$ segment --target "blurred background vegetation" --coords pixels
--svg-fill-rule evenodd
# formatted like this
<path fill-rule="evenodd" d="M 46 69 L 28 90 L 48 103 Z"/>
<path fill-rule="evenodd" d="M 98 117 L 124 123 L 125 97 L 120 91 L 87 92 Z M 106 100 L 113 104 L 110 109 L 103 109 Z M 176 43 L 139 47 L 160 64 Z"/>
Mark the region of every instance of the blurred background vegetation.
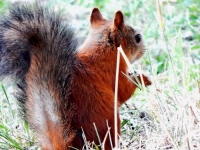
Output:
<path fill-rule="evenodd" d="M 122 122 L 122 135 L 125 145 L 129 145 L 128 149 L 140 149 L 138 148 L 148 149 L 148 143 L 141 144 L 141 137 L 145 137 L 144 140 L 151 140 L 144 131 L 144 123 L 143 119 L 145 115 L 153 119 L 153 126 L 156 138 L 160 133 L 163 133 L 163 137 L 167 136 L 168 144 L 165 138 L 161 138 L 161 141 L 164 140 L 165 144 L 161 146 L 157 142 L 149 149 L 174 149 L 178 148 L 189 149 L 200 149 L 199 136 L 188 142 L 184 143 L 183 137 L 188 133 L 173 122 L 173 116 L 179 116 L 179 104 L 183 103 L 185 104 L 182 108 L 186 108 L 190 102 L 194 103 L 195 110 L 194 114 L 197 114 L 197 120 L 199 119 L 200 99 L 200 13 L 200 0 L 139 0 L 75 0 L 42 0 L 41 3 L 46 6 L 64 12 L 66 18 L 70 18 L 70 23 L 76 30 L 78 36 L 86 36 L 89 30 L 89 19 L 90 13 L 93 7 L 98 7 L 105 18 L 112 19 L 116 10 L 121 10 L 125 16 L 125 22 L 140 31 L 143 35 L 147 51 L 143 58 L 133 65 L 134 69 L 141 69 L 151 76 L 153 83 L 153 89 L 148 89 L 147 94 L 155 94 L 152 97 L 154 106 L 157 111 L 154 110 L 154 107 L 150 107 L 144 92 L 138 90 L 131 100 L 129 101 L 127 106 L 123 106 L 121 114 Z M 1 84 L 0 91 L 0 149 L 24 149 L 28 148 L 37 149 L 34 143 L 35 136 L 29 129 L 27 123 L 21 120 L 18 116 L 16 103 L 13 97 L 14 92 L 11 85 L 5 85 Z M 5 14 L 11 4 L 31 2 L 27 0 L 0 0 L 0 14 Z M 166 125 L 167 131 L 160 132 L 163 130 L 162 124 Z M 175 135 L 173 133 L 176 126 L 179 134 Z M 200 126 L 198 121 L 194 126 L 195 129 Z M 164 116 L 159 117 L 157 113 Z M 171 110 L 169 113 L 167 109 Z M 199 129 L 198 134 L 200 135 Z"/>

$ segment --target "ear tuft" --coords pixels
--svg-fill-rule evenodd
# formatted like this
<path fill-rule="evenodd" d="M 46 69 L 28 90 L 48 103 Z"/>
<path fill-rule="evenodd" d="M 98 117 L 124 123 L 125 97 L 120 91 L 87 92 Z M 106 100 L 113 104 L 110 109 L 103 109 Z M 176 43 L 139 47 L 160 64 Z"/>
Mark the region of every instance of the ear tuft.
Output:
<path fill-rule="evenodd" d="M 96 22 L 103 20 L 103 18 L 98 8 L 94 8 L 92 11 L 90 19 L 91 24 L 92 24 Z"/>
<path fill-rule="evenodd" d="M 121 11 L 117 11 L 115 15 L 114 24 L 114 25 L 118 28 L 122 27 L 124 24 L 124 17 L 122 12 Z"/>

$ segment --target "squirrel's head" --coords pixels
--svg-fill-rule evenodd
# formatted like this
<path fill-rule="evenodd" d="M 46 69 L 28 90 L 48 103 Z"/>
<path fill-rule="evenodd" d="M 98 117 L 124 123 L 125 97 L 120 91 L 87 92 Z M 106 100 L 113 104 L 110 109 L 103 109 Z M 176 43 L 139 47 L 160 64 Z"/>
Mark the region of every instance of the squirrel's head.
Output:
<path fill-rule="evenodd" d="M 90 38 L 90 42 L 93 38 L 93 41 L 98 41 L 100 45 L 102 43 L 108 43 L 105 45 L 114 47 L 115 49 L 121 45 L 121 46 L 124 51 L 130 62 L 133 62 L 138 59 L 144 54 L 145 50 L 142 37 L 136 30 L 129 26 L 124 24 L 124 16 L 122 12 L 118 10 L 115 14 L 114 20 L 112 21 L 107 20 L 103 18 L 98 8 L 94 8 L 91 14 L 90 21 L 91 25 Z"/>

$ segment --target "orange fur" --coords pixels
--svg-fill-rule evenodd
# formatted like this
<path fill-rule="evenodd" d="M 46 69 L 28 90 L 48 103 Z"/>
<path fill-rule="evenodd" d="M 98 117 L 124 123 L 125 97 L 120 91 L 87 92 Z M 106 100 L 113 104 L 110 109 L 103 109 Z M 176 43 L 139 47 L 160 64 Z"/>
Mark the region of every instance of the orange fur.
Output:
<path fill-rule="evenodd" d="M 114 99 L 115 77 L 116 68 L 117 48 L 121 43 L 122 40 L 128 38 L 130 33 L 125 31 L 131 27 L 128 27 L 124 24 L 123 15 L 122 13 L 118 11 L 115 16 L 114 22 L 104 19 L 101 15 L 99 11 L 95 8 L 91 15 L 91 29 L 90 33 L 85 42 L 79 49 L 76 56 L 81 63 L 74 70 L 74 80 L 72 90 L 73 88 L 73 98 L 75 101 L 77 107 L 76 109 L 78 113 L 73 119 L 72 126 L 80 130 L 80 127 L 82 127 L 86 136 L 87 140 L 91 142 L 94 140 L 96 144 L 99 144 L 94 128 L 93 123 L 95 123 L 97 127 L 101 141 L 103 141 L 104 138 L 108 129 L 106 125 L 106 119 L 111 129 L 110 131 L 112 139 L 112 143 L 114 146 Z M 131 97 L 137 87 L 137 86 L 130 81 L 123 73 L 127 74 L 127 66 L 124 60 L 121 55 L 120 60 L 119 90 L 118 96 L 119 100 L 119 105 L 123 104 L 127 100 Z M 129 55 L 133 55 L 137 52 L 137 47 L 132 43 L 127 43 L 123 45 L 124 52 L 130 57 L 130 61 L 133 61 Z M 76 147 L 81 148 L 83 143 L 81 143 L 80 137 L 76 136 L 72 143 Z M 111 149 L 110 143 L 107 138 L 105 145 L 105 150 Z M 151 83 L 146 76 L 143 75 L 145 85 L 150 85 Z M 120 134 L 120 120 L 119 113 L 117 119 L 118 125 L 118 134 Z M 108 38 L 113 38 L 113 43 L 109 46 Z M 112 37 L 108 37 L 110 33 Z"/>

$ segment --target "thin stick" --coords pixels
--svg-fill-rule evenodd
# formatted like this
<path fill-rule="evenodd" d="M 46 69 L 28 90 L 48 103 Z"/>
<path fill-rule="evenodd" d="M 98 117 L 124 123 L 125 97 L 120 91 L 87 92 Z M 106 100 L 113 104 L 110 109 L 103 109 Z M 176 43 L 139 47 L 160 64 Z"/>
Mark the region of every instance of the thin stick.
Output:
<path fill-rule="evenodd" d="M 108 131 L 108 135 L 110 142 L 111 147 L 113 150 L 113 145 L 111 136 L 110 129 L 108 122 L 108 120 L 106 120 L 107 127 L 109 132 Z"/>
<path fill-rule="evenodd" d="M 102 150 L 105 150 L 105 146 L 104 148 L 107 137 L 108 138 L 110 131 L 110 127 L 109 127 L 107 132 L 106 133 L 105 137 L 102 143 L 102 147 L 101 145 Z"/>
<path fill-rule="evenodd" d="M 117 131 L 118 131 L 117 121 L 118 107 L 117 108 L 118 102 L 118 98 L 117 100 L 118 94 L 118 87 L 119 73 L 120 56 L 120 52 L 118 48 L 117 55 L 116 71 L 115 86 L 115 90 L 114 101 L 114 118 L 115 128 L 114 126 L 115 130 L 115 146 L 117 150 L 118 148 L 118 139 L 117 135 L 118 135 Z"/>
<path fill-rule="evenodd" d="M 124 59 L 129 69 L 131 69 L 132 72 L 133 70 L 131 66 L 131 64 L 126 55 L 121 47 L 121 45 L 118 49 L 118 52 L 119 50 Z"/>
<path fill-rule="evenodd" d="M 170 44 L 167 43 L 167 39 L 164 29 L 165 31 L 165 26 L 164 21 L 162 15 L 162 13 L 160 5 L 160 1 L 158 0 L 156 0 L 156 2 L 157 6 L 156 4 L 158 15 L 158 21 L 163 34 L 164 40 L 165 38 L 165 43 L 167 51 L 171 64 L 173 72 L 175 76 L 175 81 L 177 81 L 176 78 L 176 74 L 174 66 L 171 55 L 170 54 L 168 45 Z"/>
<path fill-rule="evenodd" d="M 96 126 L 95 123 L 93 123 L 96 134 L 99 142 L 100 146 L 102 146 L 101 140 Z"/>

